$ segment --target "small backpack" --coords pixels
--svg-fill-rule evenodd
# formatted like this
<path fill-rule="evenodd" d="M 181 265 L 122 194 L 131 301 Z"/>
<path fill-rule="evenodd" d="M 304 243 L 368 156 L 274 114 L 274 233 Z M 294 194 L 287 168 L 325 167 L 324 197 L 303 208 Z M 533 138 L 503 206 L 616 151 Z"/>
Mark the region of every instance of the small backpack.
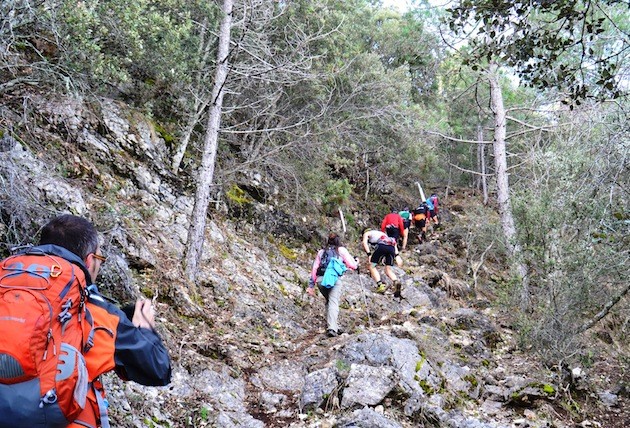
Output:
<path fill-rule="evenodd" d="M 317 276 L 323 276 L 329 263 L 332 258 L 338 257 L 338 255 L 335 246 L 329 246 L 325 248 L 320 258 L 320 263 L 316 273 Z"/>
<path fill-rule="evenodd" d="M 418 208 L 414 209 L 413 213 L 413 217 L 414 221 L 420 221 L 426 219 L 427 207 L 423 206 L 425 205 L 420 205 Z"/>
<path fill-rule="evenodd" d="M 86 277 L 89 273 L 84 271 L 79 258 L 65 249 L 52 245 L 29 248 L 0 262 L 0 416 L 0 427 L 65 427 L 75 419 L 85 406 L 88 387 L 88 375 L 83 353 L 88 351 L 92 339 L 91 318 L 85 306 L 86 300 Z M 76 263 L 67 261 L 68 257 Z"/>
<path fill-rule="evenodd" d="M 391 246 L 395 246 L 397 243 L 397 239 L 389 236 L 383 236 L 381 237 L 380 237 L 377 243 L 379 245 Z"/>

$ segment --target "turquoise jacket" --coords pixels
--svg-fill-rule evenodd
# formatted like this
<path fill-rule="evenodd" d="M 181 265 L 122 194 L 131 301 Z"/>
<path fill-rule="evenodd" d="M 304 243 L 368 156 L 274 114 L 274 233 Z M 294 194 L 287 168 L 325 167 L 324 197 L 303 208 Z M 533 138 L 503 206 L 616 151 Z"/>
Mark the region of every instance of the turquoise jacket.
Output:
<path fill-rule="evenodd" d="M 332 288 L 336 283 L 339 277 L 343 275 L 347 269 L 347 268 L 343 261 L 336 257 L 333 257 L 329 262 L 326 268 L 326 270 L 322 279 L 321 285 L 328 288 Z"/>

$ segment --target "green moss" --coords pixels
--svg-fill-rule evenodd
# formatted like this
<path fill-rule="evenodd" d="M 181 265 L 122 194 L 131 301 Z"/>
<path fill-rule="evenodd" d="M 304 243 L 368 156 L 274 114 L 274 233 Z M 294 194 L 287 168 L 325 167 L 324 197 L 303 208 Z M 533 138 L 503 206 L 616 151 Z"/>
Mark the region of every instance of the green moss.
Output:
<path fill-rule="evenodd" d="M 464 377 L 463 379 L 470 383 L 473 387 L 477 387 L 478 385 L 478 381 L 474 375 L 470 374 L 469 374 L 465 376 Z"/>
<path fill-rule="evenodd" d="M 226 193 L 226 195 L 230 201 L 239 205 L 247 204 L 252 203 L 251 199 L 247 197 L 247 193 L 237 185 L 233 184 Z"/>
<path fill-rule="evenodd" d="M 421 360 L 416 363 L 415 372 L 421 371 L 420 370 L 426 361 L 427 360 L 424 351 L 420 351 Z"/>
<path fill-rule="evenodd" d="M 626 213 L 621 211 L 618 211 L 613 213 L 613 217 L 618 220 L 629 220 L 630 218 L 630 213 Z M 1 138 L 1 133 L 0 136 Z"/>
<path fill-rule="evenodd" d="M 555 388 L 551 385 L 549 384 L 546 384 L 542 385 L 542 387 L 543 392 L 544 392 L 548 395 L 554 395 L 556 391 L 555 392 Z"/>
<path fill-rule="evenodd" d="M 147 287 L 142 287 L 140 290 L 143 295 L 150 299 L 154 297 L 154 292 L 151 288 Z"/>
<path fill-rule="evenodd" d="M 278 248 L 281 254 L 286 258 L 292 260 L 296 260 L 298 256 L 297 255 L 295 251 L 282 244 L 281 243 L 278 247 Z"/>
<path fill-rule="evenodd" d="M 171 145 L 173 144 L 176 139 L 174 135 L 170 134 L 161 124 L 155 122 L 153 125 L 155 130 L 164 140 L 166 144 Z"/>
<path fill-rule="evenodd" d="M 426 380 L 423 379 L 418 382 L 420 386 L 427 395 L 433 395 L 435 392 L 434 388 L 431 387 Z"/>
<path fill-rule="evenodd" d="M 566 410 L 566 411 L 574 416 L 578 416 L 581 412 L 581 408 L 577 402 L 571 399 L 570 400 L 562 402 L 560 406 Z"/>
<path fill-rule="evenodd" d="M 346 361 L 342 360 L 337 360 L 336 363 L 336 367 L 339 371 L 344 372 L 349 370 L 350 368 L 350 367 Z"/>
<path fill-rule="evenodd" d="M 200 410 L 200 416 L 203 421 L 207 421 L 209 417 L 209 409 L 205 407 L 202 407 Z"/>
<path fill-rule="evenodd" d="M 286 297 L 288 294 L 288 293 L 285 286 L 283 285 L 285 284 L 279 284 L 279 288 L 281 293 Z"/>

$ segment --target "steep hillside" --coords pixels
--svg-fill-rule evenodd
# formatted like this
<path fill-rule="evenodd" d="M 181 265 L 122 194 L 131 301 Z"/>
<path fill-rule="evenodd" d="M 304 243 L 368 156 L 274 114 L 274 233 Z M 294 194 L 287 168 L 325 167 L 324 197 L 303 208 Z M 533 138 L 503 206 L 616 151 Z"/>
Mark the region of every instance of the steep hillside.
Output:
<path fill-rule="evenodd" d="M 360 273 L 346 273 L 340 319 L 344 333 L 331 339 L 325 335 L 323 298 L 308 299 L 305 288 L 312 259 L 326 231 L 342 229 L 340 219 L 280 209 L 290 205 L 226 199 L 212 207 L 197 296 L 191 296 L 179 269 L 193 199 L 183 182 L 168 172 L 166 146 L 149 121 L 121 104 L 103 99 L 97 105 L 66 99 L 55 102 L 32 96 L 33 121 L 20 125 L 19 106 L 2 106 L 3 127 L 20 131 L 3 135 L 0 154 L 1 206 L 0 240 L 5 247 L 31 242 L 41 224 L 61 211 L 90 217 L 102 233 L 108 258 L 100 285 L 105 292 L 123 303 L 142 295 L 156 299 L 160 330 L 175 365 L 172 385 L 162 388 L 148 388 L 106 377 L 113 427 L 419 427 L 550 427 L 586 426 L 623 427 L 628 421 L 628 368 L 611 366 L 616 358 L 569 368 L 562 361 L 550 369 L 518 349 L 519 332 L 512 330 L 503 312 L 510 312 L 509 283 L 500 246 L 492 238 L 497 214 L 466 189 L 451 189 L 443 198 L 443 227 L 430 231 L 429 242 L 418 246 L 411 237 L 402 269 L 396 269 L 403 282 L 402 299 L 376 294 L 363 260 Z M 345 241 L 352 254 L 359 255 L 358 234 L 362 227 L 374 227 L 375 218 L 356 211 Z M 261 177 L 243 177 L 243 188 L 265 193 L 272 185 Z"/>

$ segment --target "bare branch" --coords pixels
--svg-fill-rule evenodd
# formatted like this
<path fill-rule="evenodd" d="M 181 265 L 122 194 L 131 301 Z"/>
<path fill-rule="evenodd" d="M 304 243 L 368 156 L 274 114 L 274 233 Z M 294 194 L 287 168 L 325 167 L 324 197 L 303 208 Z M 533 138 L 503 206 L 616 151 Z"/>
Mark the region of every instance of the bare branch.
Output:
<path fill-rule="evenodd" d="M 39 82 L 30 78 L 24 77 L 20 77 L 22 78 L 17 78 L 4 83 L 0 85 L 0 94 L 10 91 L 13 88 L 19 85 L 24 84 L 35 86 L 38 85 Z"/>
<path fill-rule="evenodd" d="M 493 174 L 484 174 L 476 171 L 470 170 L 460 167 L 459 166 L 449 162 L 449 165 L 455 168 L 460 171 L 473 174 L 479 176 L 489 177 L 493 177 L 495 175 Z"/>
<path fill-rule="evenodd" d="M 627 284 L 620 294 L 616 296 L 611 300 L 605 304 L 603 308 L 600 312 L 596 314 L 594 318 L 585 323 L 578 329 L 577 333 L 582 333 L 586 331 L 594 326 L 609 313 L 612 308 L 630 291 L 630 284 Z"/>
<path fill-rule="evenodd" d="M 449 136 L 440 132 L 434 131 L 425 131 L 429 134 L 432 135 L 436 135 L 446 139 L 450 141 L 457 142 L 472 144 L 493 144 L 493 142 L 491 141 L 481 141 L 473 140 L 461 139 Z"/>

